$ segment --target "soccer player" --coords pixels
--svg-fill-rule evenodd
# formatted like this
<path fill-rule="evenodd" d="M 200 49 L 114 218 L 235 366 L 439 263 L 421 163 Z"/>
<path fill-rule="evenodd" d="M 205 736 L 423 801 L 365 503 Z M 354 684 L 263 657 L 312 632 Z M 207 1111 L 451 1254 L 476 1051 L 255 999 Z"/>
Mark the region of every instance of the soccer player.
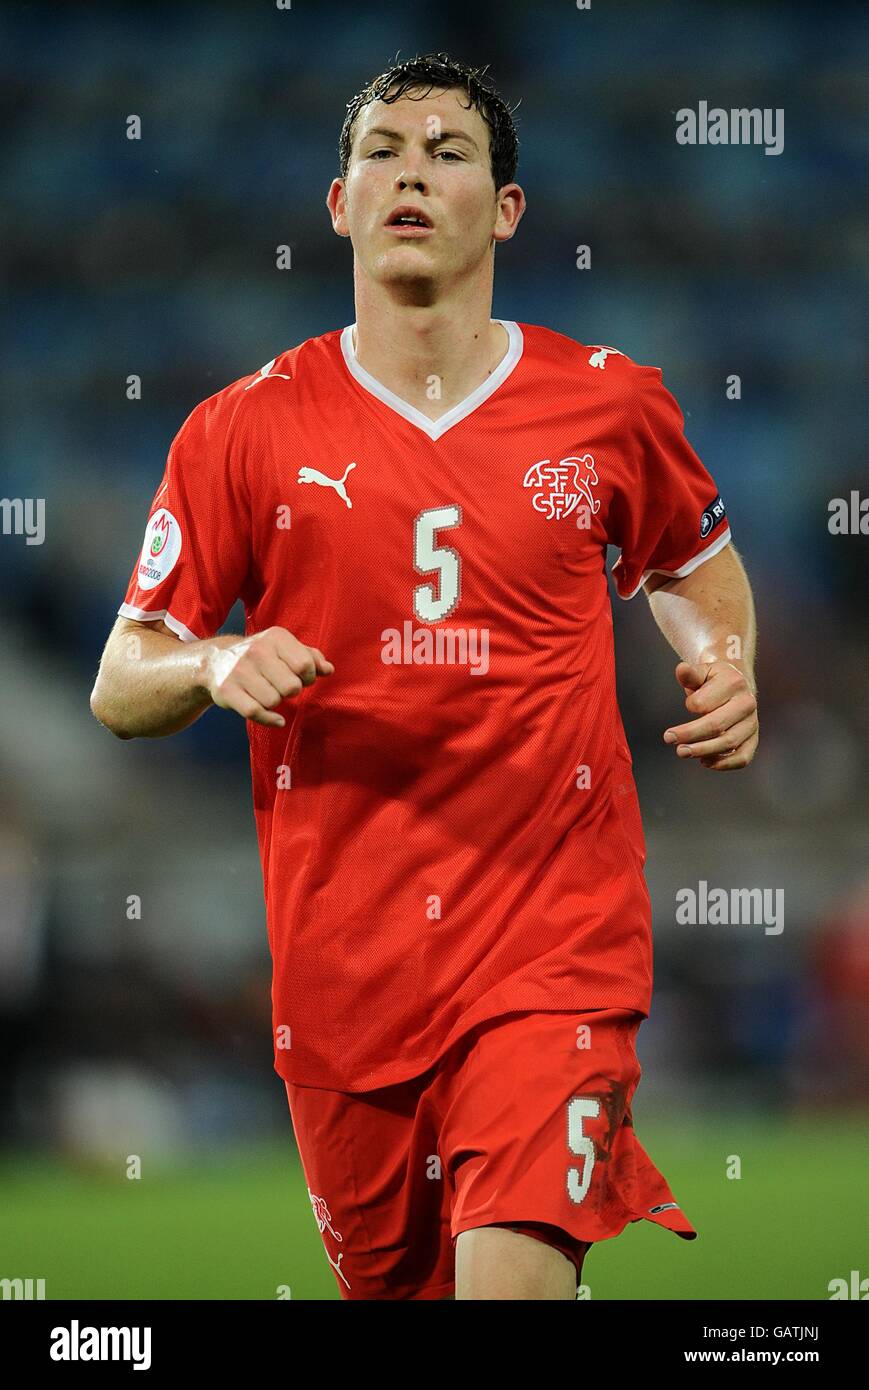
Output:
<path fill-rule="evenodd" d="M 621 548 L 612 576 L 622 599 L 644 590 L 658 626 L 681 659 L 675 669 L 690 717 L 662 734 L 677 756 L 718 772 L 746 766 L 757 748 L 753 602 L 715 483 L 683 435 L 683 419 L 657 368 L 638 365 L 620 350 L 491 316 L 495 246 L 514 236 L 524 209 L 512 115 L 487 76 L 437 54 L 394 65 L 349 102 L 340 140 L 340 170 L 326 197 L 335 232 L 353 243 L 356 322 L 294 346 L 196 406 L 174 439 L 137 560 L 90 699 L 94 715 L 121 738 L 166 736 L 189 725 L 213 703 L 246 719 L 273 975 L 275 1067 L 285 1085 L 313 1211 L 343 1299 L 574 1299 L 588 1248 L 644 1218 L 690 1240 L 697 1233 L 633 1132 L 631 1103 L 640 1075 L 634 1040 L 651 1002 L 652 946 L 644 841 L 628 746 L 617 705 L 606 545 Z M 245 604 L 245 635 L 217 635 L 237 597 Z"/>

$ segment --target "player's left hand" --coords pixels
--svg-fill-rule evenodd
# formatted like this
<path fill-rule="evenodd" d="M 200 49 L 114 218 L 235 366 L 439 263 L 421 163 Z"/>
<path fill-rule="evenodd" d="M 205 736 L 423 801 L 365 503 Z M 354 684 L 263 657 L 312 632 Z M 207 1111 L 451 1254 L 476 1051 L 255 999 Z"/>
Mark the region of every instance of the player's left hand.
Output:
<path fill-rule="evenodd" d="M 675 668 L 676 677 L 686 694 L 685 707 L 698 717 L 687 723 L 669 728 L 664 732 L 664 742 L 675 745 L 676 756 L 684 759 L 695 758 L 704 766 L 719 771 L 746 767 L 754 757 L 759 737 L 756 695 L 748 675 L 734 663 L 721 660 L 697 666 L 681 661 Z"/>

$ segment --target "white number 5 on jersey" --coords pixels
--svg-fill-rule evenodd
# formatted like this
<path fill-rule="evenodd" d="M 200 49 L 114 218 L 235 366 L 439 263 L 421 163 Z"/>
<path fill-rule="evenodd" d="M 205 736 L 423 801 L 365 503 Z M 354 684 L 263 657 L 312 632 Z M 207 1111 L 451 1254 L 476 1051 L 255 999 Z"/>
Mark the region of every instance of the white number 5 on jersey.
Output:
<path fill-rule="evenodd" d="M 585 1118 L 596 1118 L 600 1112 L 600 1099 L 595 1097 L 573 1097 L 568 1104 L 568 1147 L 572 1153 L 583 1158 L 582 1170 L 573 1166 L 567 1170 L 567 1189 L 570 1199 L 577 1204 L 582 1202 L 589 1189 L 595 1161 L 595 1152 L 593 1140 L 588 1136 L 583 1134 L 583 1122 Z"/>
<path fill-rule="evenodd" d="M 438 596 L 431 584 L 418 585 L 414 591 L 414 612 L 419 621 L 436 622 L 449 615 L 458 604 L 461 584 L 461 562 L 459 554 L 449 546 L 435 545 L 435 534 L 439 529 L 458 526 L 461 522 L 461 508 L 454 504 L 423 510 L 416 518 L 414 524 L 414 567 L 419 575 L 439 571 Z"/>

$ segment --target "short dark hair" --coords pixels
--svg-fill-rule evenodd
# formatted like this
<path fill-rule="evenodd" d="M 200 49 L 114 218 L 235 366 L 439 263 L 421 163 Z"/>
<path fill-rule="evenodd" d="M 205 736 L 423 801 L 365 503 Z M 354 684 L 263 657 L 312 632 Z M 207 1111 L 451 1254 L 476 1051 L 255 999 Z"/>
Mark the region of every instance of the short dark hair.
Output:
<path fill-rule="evenodd" d="M 468 96 L 468 109 L 474 106 L 489 127 L 491 169 L 496 191 L 514 180 L 518 161 L 518 138 L 511 110 L 485 74 L 488 67 L 472 68 L 454 60 L 445 52 L 418 56 L 403 62 L 396 61 L 388 69 L 372 80 L 347 103 L 347 112 L 339 139 L 339 158 L 342 177 L 346 177 L 350 162 L 354 124 L 363 107 L 377 100 L 391 104 L 415 87 L 427 88 L 419 99 L 427 97 L 433 88 L 462 88 Z"/>

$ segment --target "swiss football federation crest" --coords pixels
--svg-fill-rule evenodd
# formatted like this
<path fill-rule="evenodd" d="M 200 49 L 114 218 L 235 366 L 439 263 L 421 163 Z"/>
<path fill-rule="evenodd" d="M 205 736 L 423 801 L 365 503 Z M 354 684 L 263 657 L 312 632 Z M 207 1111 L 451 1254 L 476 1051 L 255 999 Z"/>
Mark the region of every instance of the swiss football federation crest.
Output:
<path fill-rule="evenodd" d="M 311 1192 L 308 1187 L 308 1194 L 311 1201 L 314 1216 L 321 1235 L 327 1230 L 332 1238 L 339 1243 L 343 1243 L 343 1236 L 332 1226 L 331 1214 L 324 1198 Z M 349 1290 L 350 1284 L 340 1267 L 345 1252 L 338 1253 L 337 1260 L 333 1260 L 326 1246 L 327 1259 Z"/>
<path fill-rule="evenodd" d="M 553 464 L 548 458 L 529 467 L 523 482 L 523 487 L 536 489 L 532 498 L 533 507 L 550 519 L 560 519 L 570 516 L 582 502 L 586 505 L 592 515 L 598 512 L 601 504 L 591 491 L 599 482 L 592 454 L 586 454 L 580 457 L 569 456 Z"/>

